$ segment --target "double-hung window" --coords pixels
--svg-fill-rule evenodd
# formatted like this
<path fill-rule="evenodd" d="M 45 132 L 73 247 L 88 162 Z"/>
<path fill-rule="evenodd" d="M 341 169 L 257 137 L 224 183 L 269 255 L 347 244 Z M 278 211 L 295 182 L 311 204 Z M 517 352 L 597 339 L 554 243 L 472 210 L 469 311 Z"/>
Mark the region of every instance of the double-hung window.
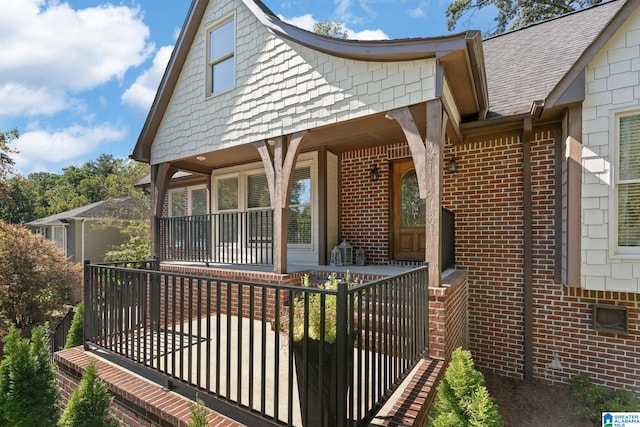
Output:
<path fill-rule="evenodd" d="M 615 185 L 616 191 L 615 198 L 616 202 L 617 222 L 616 232 L 617 238 L 617 254 L 635 254 L 640 255 L 640 111 L 616 115 L 617 139 Z"/>
<path fill-rule="evenodd" d="M 312 208 L 311 185 L 311 177 L 310 166 L 295 169 L 292 179 L 289 203 L 288 230 L 288 243 L 308 245 L 312 243 Z"/>
<path fill-rule="evenodd" d="M 208 53 L 207 57 L 208 71 L 207 69 L 208 83 L 207 85 L 209 94 L 216 94 L 225 91 L 234 87 L 235 83 L 235 30 L 234 19 L 231 18 L 218 25 L 208 31 Z"/>

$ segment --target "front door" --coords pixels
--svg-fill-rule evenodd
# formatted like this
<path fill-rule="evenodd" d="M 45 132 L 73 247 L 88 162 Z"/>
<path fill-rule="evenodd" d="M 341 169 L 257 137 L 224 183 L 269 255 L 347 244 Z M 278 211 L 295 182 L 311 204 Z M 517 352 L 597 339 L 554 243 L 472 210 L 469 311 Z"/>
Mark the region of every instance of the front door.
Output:
<path fill-rule="evenodd" d="M 413 161 L 411 159 L 392 162 L 393 221 L 393 255 L 395 260 L 425 260 L 426 203 L 419 195 L 418 181 Z"/>

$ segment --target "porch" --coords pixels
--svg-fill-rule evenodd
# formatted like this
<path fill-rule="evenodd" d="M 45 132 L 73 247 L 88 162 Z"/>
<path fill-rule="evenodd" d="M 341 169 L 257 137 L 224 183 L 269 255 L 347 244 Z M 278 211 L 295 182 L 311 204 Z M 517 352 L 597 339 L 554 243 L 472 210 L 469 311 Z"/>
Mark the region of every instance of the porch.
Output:
<path fill-rule="evenodd" d="M 429 340 L 427 267 L 380 266 L 376 274 L 371 270 L 350 271 L 352 279 L 363 279 L 354 284 L 340 281 L 337 290 L 298 286 L 303 275 L 309 273 L 308 269 L 281 276 L 254 270 L 246 274 L 262 276 L 260 283 L 233 279 L 232 275 L 222 278 L 193 274 L 223 270 L 193 266 L 148 262 L 143 264 L 111 265 L 85 264 L 85 348 L 96 349 L 145 371 L 161 376 L 167 389 L 174 387 L 207 396 L 213 409 L 251 425 L 302 425 L 302 421 L 317 417 L 315 423 L 307 420 L 306 425 L 368 425 L 406 376 L 426 357 Z M 311 339 L 314 315 L 320 320 L 318 341 Z M 325 281 L 329 270 L 311 271 L 317 282 Z M 331 382 L 331 375 L 313 375 L 314 368 L 338 373 Z M 287 325 L 297 325 L 303 332 L 301 341 Z M 320 381 L 317 386 L 326 392 L 313 392 L 312 383 Z M 327 337 L 335 326 L 335 342 Z"/>

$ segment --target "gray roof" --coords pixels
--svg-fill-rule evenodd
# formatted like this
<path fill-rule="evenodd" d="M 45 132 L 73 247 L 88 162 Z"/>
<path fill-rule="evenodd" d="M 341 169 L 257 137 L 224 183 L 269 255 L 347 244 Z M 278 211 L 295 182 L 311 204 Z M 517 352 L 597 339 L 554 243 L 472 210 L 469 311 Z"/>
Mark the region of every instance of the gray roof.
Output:
<path fill-rule="evenodd" d="M 489 117 L 505 116 L 529 112 L 532 102 L 545 100 L 549 94 L 603 30 L 625 3 L 625 0 L 616 0 L 601 4 L 576 12 L 487 39 L 483 43 L 489 99 Z"/>
<path fill-rule="evenodd" d="M 133 198 L 127 197 L 97 202 L 29 222 L 25 225 L 32 227 L 42 226 L 61 225 L 65 224 L 69 219 L 96 219 L 107 218 L 132 219 L 136 218 L 133 208 L 134 202 Z"/>

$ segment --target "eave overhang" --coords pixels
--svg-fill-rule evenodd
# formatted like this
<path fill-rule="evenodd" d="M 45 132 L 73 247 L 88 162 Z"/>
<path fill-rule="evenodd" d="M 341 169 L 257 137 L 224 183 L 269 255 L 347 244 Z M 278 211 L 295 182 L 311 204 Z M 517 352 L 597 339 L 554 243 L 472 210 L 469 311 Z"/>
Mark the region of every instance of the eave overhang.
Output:
<path fill-rule="evenodd" d="M 244 4 L 269 31 L 278 37 L 320 52 L 336 57 L 361 61 L 390 62 L 410 61 L 433 58 L 442 63 L 445 74 L 452 77 L 450 81 L 455 82 L 452 88 L 462 116 L 483 119 L 489 106 L 482 47 L 482 37 L 480 32 L 474 30 L 440 37 L 371 41 L 349 40 L 327 37 L 304 30 L 282 21 L 276 16 L 259 0 L 243 0 Z M 184 25 L 173 52 L 151 108 L 130 158 L 150 164 L 151 146 L 176 84 L 180 73 L 207 7 L 209 0 L 194 0 L 191 5 Z"/>

